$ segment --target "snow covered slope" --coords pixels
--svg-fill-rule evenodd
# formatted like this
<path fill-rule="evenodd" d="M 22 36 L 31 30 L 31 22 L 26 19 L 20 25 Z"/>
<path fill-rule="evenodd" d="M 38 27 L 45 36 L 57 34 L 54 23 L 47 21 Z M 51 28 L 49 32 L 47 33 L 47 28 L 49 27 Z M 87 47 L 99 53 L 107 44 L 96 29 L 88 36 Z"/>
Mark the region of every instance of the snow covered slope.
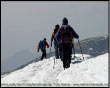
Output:
<path fill-rule="evenodd" d="M 63 67 L 63 65 L 60 59 L 57 59 L 54 67 L 54 57 L 49 58 L 42 61 L 32 63 L 22 69 L 15 71 L 9 74 L 2 77 L 1 80 L 1 86 L 108 86 L 106 85 L 101 85 L 104 84 L 108 84 L 108 54 L 101 55 L 97 57 L 93 58 L 92 58 L 88 55 L 84 55 L 85 59 L 84 61 L 80 60 L 82 58 L 81 54 L 76 54 L 76 59 L 72 59 L 72 64 L 71 62 L 70 68 L 64 70 Z"/>

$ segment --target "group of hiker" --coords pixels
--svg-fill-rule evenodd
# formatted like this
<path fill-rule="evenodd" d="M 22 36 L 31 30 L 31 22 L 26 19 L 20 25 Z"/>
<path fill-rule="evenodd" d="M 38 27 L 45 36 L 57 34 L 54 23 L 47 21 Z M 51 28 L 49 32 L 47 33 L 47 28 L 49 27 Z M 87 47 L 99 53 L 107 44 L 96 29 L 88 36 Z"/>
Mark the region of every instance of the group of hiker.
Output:
<path fill-rule="evenodd" d="M 77 38 L 78 40 L 79 36 L 74 30 L 68 23 L 68 20 L 65 16 L 62 21 L 62 25 L 60 26 L 59 24 L 55 25 L 54 31 L 53 31 L 51 39 L 51 46 L 52 48 L 52 43 L 54 39 L 54 43 L 55 55 L 56 59 L 59 59 L 60 58 L 63 63 L 64 70 L 65 68 L 69 68 L 70 66 L 71 61 L 72 49 L 74 46 L 72 42 L 73 39 L 76 38 Z M 46 59 L 46 45 L 48 49 L 50 47 L 46 40 L 46 38 L 43 38 L 45 39 L 41 41 L 41 39 L 38 45 L 38 51 L 39 53 L 39 48 L 42 52 L 41 60 L 43 60 L 44 56 Z"/>

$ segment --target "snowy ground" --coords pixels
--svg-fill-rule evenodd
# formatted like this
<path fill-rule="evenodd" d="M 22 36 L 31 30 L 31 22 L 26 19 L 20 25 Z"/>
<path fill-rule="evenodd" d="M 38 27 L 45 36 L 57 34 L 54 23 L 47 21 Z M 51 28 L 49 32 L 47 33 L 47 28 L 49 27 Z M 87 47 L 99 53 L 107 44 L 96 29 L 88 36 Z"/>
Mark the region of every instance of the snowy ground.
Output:
<path fill-rule="evenodd" d="M 2 76 L 1 79 L 1 86 L 108 86 L 108 54 L 101 55 L 95 58 L 90 58 L 90 56 L 88 55 L 84 55 L 85 59 L 84 61 L 80 60 L 78 60 L 82 58 L 82 55 L 80 54 L 76 54 L 76 58 L 74 61 L 72 58 L 72 64 L 71 62 L 70 68 L 64 70 L 63 65 L 60 59 L 57 59 L 54 67 L 54 57 L 49 58 L 42 61 L 37 62 L 30 64 L 22 69 L 15 71 L 7 75 Z"/>

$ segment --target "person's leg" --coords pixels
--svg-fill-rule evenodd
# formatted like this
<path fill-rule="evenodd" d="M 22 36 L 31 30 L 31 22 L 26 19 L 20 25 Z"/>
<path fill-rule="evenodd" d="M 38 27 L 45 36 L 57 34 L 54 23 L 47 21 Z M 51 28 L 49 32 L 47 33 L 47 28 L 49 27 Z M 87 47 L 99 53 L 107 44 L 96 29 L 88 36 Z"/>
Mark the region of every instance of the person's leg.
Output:
<path fill-rule="evenodd" d="M 41 60 L 43 60 L 44 56 L 46 59 L 46 50 L 42 50 L 42 56 Z"/>
<path fill-rule="evenodd" d="M 57 58 L 59 58 L 59 50 L 58 41 L 57 44 L 56 48 L 57 52 Z"/>
<path fill-rule="evenodd" d="M 64 60 L 65 68 L 67 68 L 68 64 L 68 44 L 65 44 L 64 49 L 64 53 L 65 57 L 64 55 Z"/>
<path fill-rule="evenodd" d="M 44 56 L 46 60 L 46 48 L 44 51 Z"/>
<path fill-rule="evenodd" d="M 55 56 L 57 59 L 57 52 L 56 47 L 54 47 L 55 51 Z"/>
<path fill-rule="evenodd" d="M 67 68 L 67 57 L 65 55 L 63 58 L 63 65 L 64 69 Z"/>
<path fill-rule="evenodd" d="M 59 58 L 59 54 L 58 45 L 58 43 L 56 48 L 57 60 Z"/>
<path fill-rule="evenodd" d="M 66 56 L 67 54 L 67 68 L 70 67 L 71 59 L 72 50 L 72 46 L 73 45 L 69 44 L 67 46 L 68 48 Z"/>
<path fill-rule="evenodd" d="M 61 46 L 62 50 L 61 48 L 62 52 L 61 51 L 62 54 L 62 58 L 64 70 L 66 67 L 67 55 L 66 54 L 67 50 L 66 52 L 67 48 L 66 44 L 62 44 Z"/>
<path fill-rule="evenodd" d="M 55 54 L 56 59 L 60 58 L 58 57 L 57 46 L 57 42 L 58 41 L 54 40 L 54 44 Z"/>
<path fill-rule="evenodd" d="M 63 64 L 64 69 L 70 67 L 71 59 L 72 49 L 72 45 L 70 44 L 60 44 L 59 46 L 59 50 L 61 58 L 62 58 Z"/>
<path fill-rule="evenodd" d="M 41 60 L 43 60 L 44 54 L 43 49 L 42 52 Z"/>
<path fill-rule="evenodd" d="M 69 53 L 69 61 L 71 64 L 71 60 L 72 50 L 72 44 L 69 44 L 69 50 L 70 48 Z"/>
<path fill-rule="evenodd" d="M 55 56 L 57 60 L 59 58 L 58 47 L 55 47 Z"/>
<path fill-rule="evenodd" d="M 63 60 L 63 46 L 62 48 L 63 44 L 59 44 L 59 55 L 62 62 Z"/>

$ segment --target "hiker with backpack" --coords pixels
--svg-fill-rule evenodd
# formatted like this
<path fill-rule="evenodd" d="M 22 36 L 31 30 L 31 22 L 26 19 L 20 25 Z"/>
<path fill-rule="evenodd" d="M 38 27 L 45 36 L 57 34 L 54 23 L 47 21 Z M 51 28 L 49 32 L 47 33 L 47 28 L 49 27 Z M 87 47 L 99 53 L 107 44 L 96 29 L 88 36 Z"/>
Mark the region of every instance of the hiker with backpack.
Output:
<path fill-rule="evenodd" d="M 48 49 L 49 47 L 49 46 L 46 40 L 46 38 L 43 38 L 45 39 L 41 41 L 41 39 L 38 45 L 38 51 L 36 52 L 39 52 L 39 48 L 40 49 L 42 53 L 41 60 L 43 60 L 44 56 L 46 59 L 46 45 Z"/>
<path fill-rule="evenodd" d="M 55 24 L 55 28 L 52 34 L 51 41 L 51 46 L 52 48 L 52 43 L 54 39 L 54 43 L 55 55 L 56 59 L 60 58 L 59 57 L 58 46 L 58 41 L 56 41 L 55 35 L 57 32 L 60 26 L 59 25 L 58 23 L 56 26 Z"/>
<path fill-rule="evenodd" d="M 72 40 L 73 38 L 77 38 L 78 40 L 79 36 L 74 30 L 68 23 L 68 19 L 67 18 L 63 18 L 62 25 L 58 31 L 55 36 L 59 44 L 59 52 L 62 62 L 63 60 L 63 65 L 64 69 L 67 68 L 71 67 L 70 66 L 71 60 L 72 50 L 72 45 L 73 47 L 72 43 L 73 45 Z"/>

